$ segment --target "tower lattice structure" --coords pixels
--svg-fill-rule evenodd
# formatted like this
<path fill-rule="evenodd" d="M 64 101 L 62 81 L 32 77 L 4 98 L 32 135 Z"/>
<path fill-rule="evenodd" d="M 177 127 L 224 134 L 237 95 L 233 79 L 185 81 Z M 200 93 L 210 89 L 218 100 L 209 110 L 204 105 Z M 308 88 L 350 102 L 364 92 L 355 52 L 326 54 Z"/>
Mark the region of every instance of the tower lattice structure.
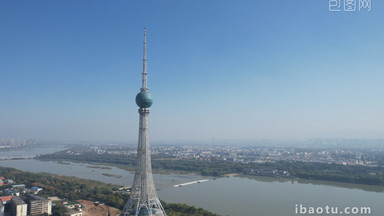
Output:
<path fill-rule="evenodd" d="M 163 208 L 157 195 L 152 175 L 151 160 L 149 136 L 149 117 L 150 109 L 149 109 L 153 102 L 152 97 L 147 86 L 147 76 L 146 65 L 147 61 L 146 56 L 146 31 L 144 28 L 144 48 L 143 61 L 142 84 L 140 91 L 136 97 L 136 103 L 139 107 L 139 116 L 140 114 L 139 126 L 138 149 L 137 154 L 135 175 L 133 184 L 131 189 L 131 193 L 129 198 L 121 215 L 122 216 L 134 215 L 139 216 L 149 215 L 156 216 L 167 216 Z"/>

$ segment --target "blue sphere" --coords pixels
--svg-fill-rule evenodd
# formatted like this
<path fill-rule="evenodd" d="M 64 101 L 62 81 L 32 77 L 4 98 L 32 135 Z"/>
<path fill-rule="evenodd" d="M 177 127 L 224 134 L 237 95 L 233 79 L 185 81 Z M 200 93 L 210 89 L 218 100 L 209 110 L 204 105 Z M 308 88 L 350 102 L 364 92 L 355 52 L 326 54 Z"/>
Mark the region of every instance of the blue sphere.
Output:
<path fill-rule="evenodd" d="M 153 101 L 152 96 L 148 91 L 141 91 L 141 92 L 137 94 L 136 99 L 136 104 L 141 108 L 148 108 L 152 105 Z"/>

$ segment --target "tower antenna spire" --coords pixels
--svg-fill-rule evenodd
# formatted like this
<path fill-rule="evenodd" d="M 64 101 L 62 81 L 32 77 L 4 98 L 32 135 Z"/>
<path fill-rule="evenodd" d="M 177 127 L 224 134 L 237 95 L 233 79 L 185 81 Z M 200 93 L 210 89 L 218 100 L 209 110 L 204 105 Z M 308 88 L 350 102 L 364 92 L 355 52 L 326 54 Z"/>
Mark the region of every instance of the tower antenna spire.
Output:
<path fill-rule="evenodd" d="M 143 47 L 144 45 L 143 52 L 143 64 L 142 81 L 142 86 L 141 91 L 146 91 L 148 90 L 147 83 L 147 66 L 146 49 L 146 29 L 144 26 L 144 38 Z"/>

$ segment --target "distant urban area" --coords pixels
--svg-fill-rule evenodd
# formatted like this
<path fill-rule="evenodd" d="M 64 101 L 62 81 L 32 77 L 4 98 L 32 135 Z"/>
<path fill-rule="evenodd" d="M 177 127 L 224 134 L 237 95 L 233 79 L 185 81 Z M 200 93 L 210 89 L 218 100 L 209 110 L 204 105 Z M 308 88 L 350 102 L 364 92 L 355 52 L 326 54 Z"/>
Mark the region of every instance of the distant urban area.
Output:
<path fill-rule="evenodd" d="M 25 146 L 32 145 L 36 144 L 36 141 L 33 139 L 0 139 L 0 149 L 7 149 L 23 147 Z"/>
<path fill-rule="evenodd" d="M 353 140 L 355 139 L 341 140 L 337 139 L 333 140 L 311 140 L 301 144 L 292 146 L 288 145 L 248 145 L 244 146 L 230 145 L 169 145 L 156 145 L 152 146 L 151 152 L 154 158 L 167 158 L 177 160 L 222 161 L 228 161 L 247 164 L 248 163 L 259 163 L 285 161 L 321 163 L 347 165 L 358 165 L 372 167 L 383 165 L 384 147 L 384 140 Z M 83 145 L 82 148 L 76 148 L 66 151 L 66 155 L 81 155 L 88 154 L 127 155 L 134 156 L 137 152 L 137 146 L 132 145 L 128 147 L 124 145 L 108 143 L 104 145 Z"/>
<path fill-rule="evenodd" d="M 241 175 L 252 175 L 291 178 L 298 178 L 345 182 L 376 185 L 384 185 L 384 140 L 362 140 L 332 139 L 326 140 L 314 139 L 296 145 L 267 143 L 266 145 L 259 144 L 253 145 L 167 145 L 161 144 L 153 145 L 151 150 L 152 158 L 152 166 L 155 172 L 170 172 L 191 173 L 210 176 Z M 41 155 L 36 159 L 45 160 L 68 161 L 113 165 L 130 171 L 135 167 L 136 145 L 125 145 L 109 143 L 104 143 L 100 145 L 94 145 L 88 144 L 76 145 L 67 150 L 47 155 Z"/>

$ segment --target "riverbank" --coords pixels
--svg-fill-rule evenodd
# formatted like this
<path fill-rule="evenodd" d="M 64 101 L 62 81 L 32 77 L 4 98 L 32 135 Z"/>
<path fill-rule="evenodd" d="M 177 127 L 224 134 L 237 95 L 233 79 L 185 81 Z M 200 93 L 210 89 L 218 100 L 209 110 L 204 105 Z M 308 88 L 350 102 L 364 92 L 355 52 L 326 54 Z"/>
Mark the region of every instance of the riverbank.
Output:
<path fill-rule="evenodd" d="M 377 186 L 313 180 L 264 177 L 260 176 L 241 176 L 218 178 L 210 178 L 210 181 L 199 184 L 193 184 L 182 187 L 173 188 L 173 185 L 180 184 L 207 178 L 199 175 L 186 175 L 170 174 L 164 175 L 154 174 L 154 178 L 159 198 L 167 202 L 174 203 L 184 203 L 215 212 L 224 215 L 231 215 L 254 216 L 256 211 L 258 215 L 273 216 L 294 216 L 291 210 L 296 203 L 305 203 L 308 205 L 320 205 L 331 204 L 337 206 L 342 206 L 349 203 L 356 204 L 360 203 L 371 206 L 375 213 L 384 212 L 384 208 L 380 201 L 384 199 L 383 187 Z M 4 161 L 0 162 L 0 166 L 8 166 L 38 174 L 42 172 L 51 173 L 55 173 L 62 176 L 67 176 L 70 180 L 74 175 L 76 178 L 91 179 L 104 182 L 106 184 L 131 186 L 134 178 L 134 173 L 111 166 L 110 169 L 105 169 L 89 168 L 90 164 L 84 163 L 72 163 L 65 165 L 52 161 L 24 160 L 18 161 Z M 124 176 L 121 178 L 108 177 L 101 174 L 106 173 Z M 372 216 L 380 216 L 380 214 L 372 214 Z M 329 197 L 331 193 L 333 198 Z"/>
<path fill-rule="evenodd" d="M 0 175 L 6 178 L 4 179 L 11 179 L 18 184 L 24 184 L 28 187 L 36 186 L 44 189 L 38 195 L 49 197 L 55 196 L 67 200 L 85 200 L 88 202 L 100 201 L 110 206 L 120 210 L 124 208 L 125 203 L 128 199 L 129 195 L 128 193 L 117 193 L 118 188 L 123 187 L 120 185 L 106 184 L 102 182 L 58 175 L 46 173 L 32 173 L 6 167 L 0 167 Z M 218 215 L 203 209 L 183 204 L 161 202 L 168 215 L 202 216 L 220 216 Z M 97 211 L 98 207 L 93 207 L 89 205 L 90 212 Z M 90 216 L 95 214 L 89 213 Z M 1 190 L 4 186 L 0 186 Z"/>
<path fill-rule="evenodd" d="M 244 163 L 225 161 L 178 160 L 170 158 L 158 158 L 152 161 L 152 169 L 154 173 L 167 174 L 173 173 L 184 174 L 194 174 L 217 177 L 231 175 L 235 174 L 239 175 L 262 176 L 267 176 L 287 178 L 291 177 L 294 178 L 308 179 L 349 183 L 384 186 L 384 167 L 370 167 L 333 164 L 318 163 L 285 161 L 258 163 Z M 95 154 L 75 149 L 71 151 L 63 151 L 45 155 L 41 155 L 35 159 L 41 160 L 66 161 L 97 164 L 102 165 L 114 166 L 129 171 L 134 171 L 136 161 L 134 155 Z"/>

